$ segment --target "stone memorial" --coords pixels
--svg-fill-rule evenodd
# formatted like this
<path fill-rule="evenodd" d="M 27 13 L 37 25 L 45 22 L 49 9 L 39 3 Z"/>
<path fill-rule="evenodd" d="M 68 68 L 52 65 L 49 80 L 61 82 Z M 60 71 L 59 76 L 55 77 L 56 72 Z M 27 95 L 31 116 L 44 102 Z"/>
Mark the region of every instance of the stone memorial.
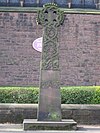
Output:
<path fill-rule="evenodd" d="M 67 130 L 76 129 L 76 122 L 73 120 L 62 120 L 61 111 L 61 104 L 60 85 L 60 78 L 59 59 L 59 53 L 58 34 L 58 27 L 63 24 L 64 18 L 64 13 L 60 10 L 58 9 L 57 5 L 50 3 L 52 4 L 46 4 L 41 11 L 38 12 L 38 15 L 37 22 L 43 26 L 43 31 L 42 50 L 42 54 L 40 66 L 40 87 L 39 104 L 37 116 L 37 120 L 24 120 L 24 130 L 43 130 L 41 129 L 48 130 Z"/>
<path fill-rule="evenodd" d="M 61 25 L 62 24 L 64 19 L 63 12 L 62 12 L 54 5 L 45 5 L 45 6 L 44 10 L 39 12 L 38 15 L 38 23 L 42 25 L 44 29 L 43 36 L 43 44 L 42 55 L 42 59 L 40 69 L 41 69 L 40 82 L 40 92 L 39 103 L 38 120 L 45 121 L 61 121 L 61 106 L 60 87 L 60 80 L 59 65 L 59 61 L 58 42 L 58 36 L 57 27 Z"/>

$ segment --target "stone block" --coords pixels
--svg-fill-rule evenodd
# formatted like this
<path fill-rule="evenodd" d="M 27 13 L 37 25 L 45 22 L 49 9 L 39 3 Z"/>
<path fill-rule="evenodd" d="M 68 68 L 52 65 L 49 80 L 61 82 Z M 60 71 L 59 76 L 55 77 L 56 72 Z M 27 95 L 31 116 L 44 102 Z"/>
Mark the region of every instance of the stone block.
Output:
<path fill-rule="evenodd" d="M 76 130 L 77 128 L 77 124 L 73 119 L 69 119 L 63 120 L 59 122 L 47 121 L 38 121 L 35 119 L 24 119 L 23 125 L 23 129 L 26 130 Z"/>

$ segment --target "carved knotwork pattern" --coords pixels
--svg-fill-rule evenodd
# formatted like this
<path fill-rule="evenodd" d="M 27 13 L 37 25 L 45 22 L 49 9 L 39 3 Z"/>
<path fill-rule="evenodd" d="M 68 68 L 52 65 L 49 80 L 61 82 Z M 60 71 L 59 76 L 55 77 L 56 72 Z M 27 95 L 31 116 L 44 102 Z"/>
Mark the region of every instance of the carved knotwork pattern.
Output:
<path fill-rule="evenodd" d="M 59 54 L 58 49 L 58 36 L 57 27 L 61 25 L 62 24 L 64 20 L 64 16 L 62 10 L 61 12 L 55 4 L 46 4 L 42 11 L 39 11 L 38 14 L 37 22 L 43 26 L 44 28 L 43 37 L 43 41 L 42 58 L 41 69 L 44 70 L 59 70 L 59 59 L 58 52 Z"/>
<path fill-rule="evenodd" d="M 51 70 L 49 69 L 58 70 L 59 68 L 59 63 L 58 48 L 58 43 L 57 32 L 57 28 L 53 27 L 55 26 L 48 25 L 47 28 L 46 26 L 44 31 L 45 31 L 43 38 L 43 44 L 42 59 L 42 69 L 47 70 L 47 69 Z"/>
<path fill-rule="evenodd" d="M 58 89 L 59 87 L 60 89 L 60 85 L 59 81 L 54 82 L 56 81 L 44 81 L 46 82 L 41 82 L 41 88 L 49 88 L 49 87 Z"/>

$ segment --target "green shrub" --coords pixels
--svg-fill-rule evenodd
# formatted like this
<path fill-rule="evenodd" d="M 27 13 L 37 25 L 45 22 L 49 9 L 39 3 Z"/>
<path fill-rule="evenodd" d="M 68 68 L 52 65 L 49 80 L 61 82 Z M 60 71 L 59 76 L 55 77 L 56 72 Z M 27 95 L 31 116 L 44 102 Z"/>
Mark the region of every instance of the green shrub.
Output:
<path fill-rule="evenodd" d="M 88 88 L 84 87 L 66 87 L 65 89 L 65 87 L 61 89 L 61 95 L 62 103 L 67 104 L 91 104 L 91 102 L 95 93 L 95 89 L 91 87 L 91 88 L 86 87 Z"/>
<path fill-rule="evenodd" d="M 83 86 L 81 87 L 62 87 L 61 90 L 61 100 L 62 104 L 100 104 L 100 86 Z M 33 87 L 0 87 L 0 103 L 38 103 L 39 92 L 39 88 Z"/>
<path fill-rule="evenodd" d="M 38 98 L 39 90 L 38 88 L 27 87 L 23 88 L 25 87 L 3 87 L 5 88 L 0 88 L 0 103 L 37 103 L 38 102 Z"/>
<path fill-rule="evenodd" d="M 94 97 L 93 95 L 92 103 L 95 104 L 100 104 L 100 86 L 96 87 Z"/>

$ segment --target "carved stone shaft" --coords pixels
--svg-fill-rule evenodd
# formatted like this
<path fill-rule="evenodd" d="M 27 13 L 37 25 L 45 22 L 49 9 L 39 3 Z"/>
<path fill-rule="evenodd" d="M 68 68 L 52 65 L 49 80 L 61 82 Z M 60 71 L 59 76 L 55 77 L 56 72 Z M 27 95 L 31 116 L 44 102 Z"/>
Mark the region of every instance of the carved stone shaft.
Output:
<path fill-rule="evenodd" d="M 58 31 L 57 27 L 61 25 L 62 24 L 64 20 L 64 16 L 62 10 L 61 12 L 55 4 L 46 4 L 42 10 L 38 12 L 38 15 L 37 22 L 42 25 L 44 30 L 43 33 L 42 56 L 40 70 L 41 68 L 40 79 L 40 93 L 39 100 L 38 117 L 38 121 L 61 121 L 61 105 L 60 86 L 60 77 L 59 64 L 59 60 L 58 41 Z"/>

